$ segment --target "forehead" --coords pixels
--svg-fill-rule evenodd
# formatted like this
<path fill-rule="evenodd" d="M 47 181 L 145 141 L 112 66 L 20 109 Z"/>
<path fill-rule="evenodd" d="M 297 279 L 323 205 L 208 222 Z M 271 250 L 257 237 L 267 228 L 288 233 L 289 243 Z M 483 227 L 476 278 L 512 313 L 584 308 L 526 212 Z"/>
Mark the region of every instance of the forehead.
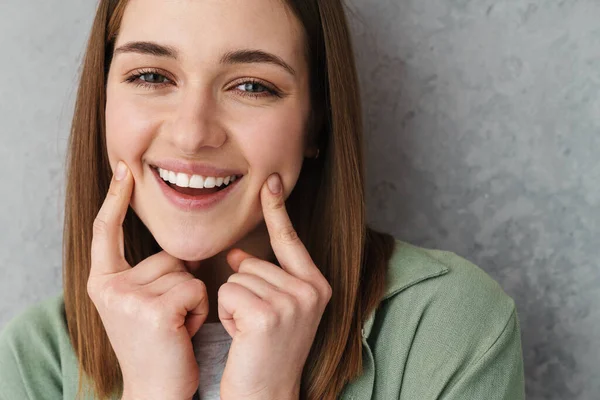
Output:
<path fill-rule="evenodd" d="M 130 0 L 125 10 L 117 39 L 116 46 L 131 41 L 141 40 L 158 42 L 175 47 L 180 51 L 182 60 L 196 61 L 216 59 L 224 52 L 242 48 L 258 49 L 273 53 L 299 67 L 305 59 L 305 43 L 303 29 L 300 23 L 286 5 L 284 0 Z"/>

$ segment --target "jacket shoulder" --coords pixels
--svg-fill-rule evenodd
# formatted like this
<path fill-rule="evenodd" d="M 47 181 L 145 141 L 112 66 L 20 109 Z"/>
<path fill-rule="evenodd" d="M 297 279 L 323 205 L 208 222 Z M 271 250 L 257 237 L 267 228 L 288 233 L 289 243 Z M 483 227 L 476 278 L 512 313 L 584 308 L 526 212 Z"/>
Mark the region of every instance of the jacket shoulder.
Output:
<path fill-rule="evenodd" d="M 62 398 L 61 354 L 63 349 L 66 333 L 66 325 L 64 317 L 64 305 L 62 293 L 27 308 L 7 323 L 0 333 L 0 399 L 15 399 L 19 398 L 46 399 Z"/>
<path fill-rule="evenodd" d="M 485 356 L 489 357 L 499 346 L 503 346 L 502 351 L 510 355 L 503 366 L 498 356 L 495 367 L 504 372 L 514 370 L 517 382 L 519 372 L 522 368 L 519 325 L 514 301 L 491 276 L 475 264 L 453 252 L 421 247 L 397 240 L 395 250 L 389 264 L 387 288 L 383 300 L 375 314 L 370 342 L 374 345 L 373 351 L 380 364 L 395 367 L 380 369 L 381 377 L 389 382 L 397 381 L 404 394 L 418 397 L 441 396 L 463 376 L 468 376 L 469 372 Z M 422 384 L 424 380 L 430 382 L 426 388 Z"/>
<path fill-rule="evenodd" d="M 415 295 L 422 299 L 421 302 L 428 304 L 428 308 L 437 307 L 440 312 L 454 311 L 454 316 L 463 316 L 468 320 L 474 317 L 478 318 L 492 313 L 497 317 L 508 317 L 515 309 L 515 302 L 490 275 L 481 268 L 465 258 L 453 252 L 416 246 L 396 239 L 396 246 L 389 264 L 388 275 L 388 281 L 384 299 L 392 298 L 397 294 L 404 293 L 396 301 L 403 301 L 403 297 Z"/>
<path fill-rule="evenodd" d="M 489 274 L 470 261 L 454 252 L 421 247 L 397 240 L 395 250 L 388 269 L 388 286 L 384 298 L 392 304 L 387 305 L 387 309 L 402 308 L 406 304 L 413 304 L 413 313 L 419 314 L 423 321 L 430 320 L 437 327 L 447 332 L 461 333 L 460 339 L 453 336 L 447 338 L 457 347 L 467 343 L 474 344 L 472 340 L 482 340 L 481 332 L 486 332 L 490 335 L 499 334 L 516 310 L 515 302 Z"/>

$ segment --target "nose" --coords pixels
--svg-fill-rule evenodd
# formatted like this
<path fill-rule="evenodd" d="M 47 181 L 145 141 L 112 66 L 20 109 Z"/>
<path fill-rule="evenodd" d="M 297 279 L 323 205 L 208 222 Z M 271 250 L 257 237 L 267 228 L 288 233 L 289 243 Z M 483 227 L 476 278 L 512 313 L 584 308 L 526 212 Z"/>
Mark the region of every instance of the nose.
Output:
<path fill-rule="evenodd" d="M 206 90 L 202 93 L 197 88 L 183 93 L 171 128 L 171 136 L 175 146 L 185 155 L 195 155 L 204 147 L 218 148 L 223 145 L 227 138 L 226 130 L 219 123 L 217 106 L 213 95 L 210 90 Z"/>

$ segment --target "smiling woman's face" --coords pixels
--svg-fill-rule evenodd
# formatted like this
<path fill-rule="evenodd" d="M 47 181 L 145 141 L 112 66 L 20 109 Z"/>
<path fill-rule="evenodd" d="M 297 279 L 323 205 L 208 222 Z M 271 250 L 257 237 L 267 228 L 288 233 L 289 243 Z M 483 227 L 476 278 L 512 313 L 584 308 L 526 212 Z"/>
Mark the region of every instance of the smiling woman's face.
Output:
<path fill-rule="evenodd" d="M 135 183 L 131 205 L 162 248 L 172 255 L 186 261 L 203 260 L 231 247 L 262 226 L 263 220 L 259 192 L 268 175 L 277 172 L 282 177 L 286 199 L 296 184 L 308 146 L 307 133 L 310 102 L 307 64 L 303 31 L 299 22 L 280 0 L 130 0 L 123 17 L 107 82 L 106 135 L 109 159 L 113 171 L 119 159 L 125 161 L 131 169 Z M 191 202 L 177 205 L 166 196 L 153 167 L 166 163 L 175 172 L 190 171 L 185 167 L 206 166 L 229 171 L 212 171 L 214 176 L 224 176 L 232 172 L 241 175 L 222 200 L 209 207 L 190 207 Z"/>

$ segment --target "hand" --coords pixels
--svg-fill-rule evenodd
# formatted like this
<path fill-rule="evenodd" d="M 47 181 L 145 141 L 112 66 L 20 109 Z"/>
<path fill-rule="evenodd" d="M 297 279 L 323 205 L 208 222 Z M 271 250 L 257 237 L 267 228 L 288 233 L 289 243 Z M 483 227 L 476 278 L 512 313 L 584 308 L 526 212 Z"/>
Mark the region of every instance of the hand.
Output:
<path fill-rule="evenodd" d="M 205 321 L 208 314 L 208 301 L 205 285 L 188 272 L 182 262 L 163 251 L 145 259 L 133 268 L 125 261 L 122 224 L 130 201 L 134 182 L 130 172 L 125 170 L 124 180 L 118 181 L 113 177 L 107 196 L 94 222 L 91 255 L 91 269 L 86 289 L 98 311 L 123 373 L 124 389 L 123 399 L 190 399 L 198 388 L 199 368 L 194 355 L 191 339 Z"/>
<path fill-rule="evenodd" d="M 296 234 L 286 210 L 279 178 L 275 175 L 279 181 L 279 192 L 273 195 L 265 183 L 261 190 L 261 203 L 272 247 L 281 267 L 254 257 L 239 249 L 233 249 L 226 258 L 235 272 L 218 291 L 218 314 L 224 327 L 233 339 L 221 381 L 221 400 L 277 400 L 299 398 L 302 372 L 325 308 L 331 297 L 331 287 L 312 260 L 307 250 Z"/>

